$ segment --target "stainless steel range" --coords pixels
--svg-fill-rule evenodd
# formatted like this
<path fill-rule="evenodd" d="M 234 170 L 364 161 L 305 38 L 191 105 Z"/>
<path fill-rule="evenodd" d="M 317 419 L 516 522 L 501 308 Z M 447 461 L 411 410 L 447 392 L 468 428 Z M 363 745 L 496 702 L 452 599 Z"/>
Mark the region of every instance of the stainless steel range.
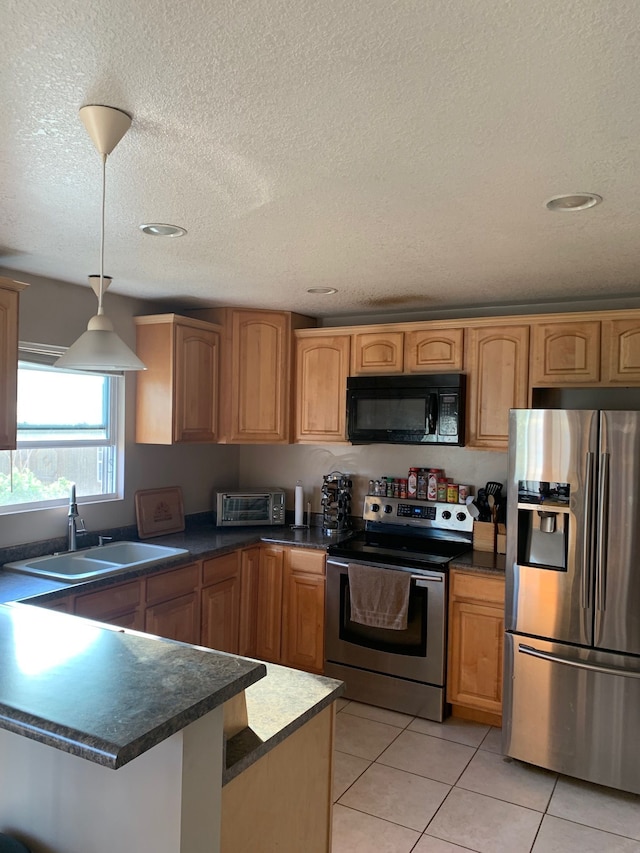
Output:
<path fill-rule="evenodd" d="M 472 548 L 473 520 L 464 505 L 368 496 L 364 499 L 365 530 L 350 539 L 329 546 L 327 566 L 325 674 L 345 681 L 347 698 L 442 722 L 445 715 L 446 629 L 448 563 Z M 373 627 L 352 620 L 348 568 L 350 564 L 372 566 L 411 574 L 407 628 L 402 630 Z"/>

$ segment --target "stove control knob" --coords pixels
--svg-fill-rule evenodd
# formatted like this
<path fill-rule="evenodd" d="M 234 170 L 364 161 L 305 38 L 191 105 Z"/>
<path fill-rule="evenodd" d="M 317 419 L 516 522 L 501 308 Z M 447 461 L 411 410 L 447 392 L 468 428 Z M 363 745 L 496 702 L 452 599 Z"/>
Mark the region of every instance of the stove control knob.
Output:
<path fill-rule="evenodd" d="M 442 517 L 444 520 L 448 520 L 451 519 L 451 512 L 448 510 L 444 510 L 442 513 Z"/>
<path fill-rule="evenodd" d="M 372 512 L 376 512 L 376 513 L 380 511 L 380 505 L 377 503 L 373 503 L 370 505 L 370 509 Z"/>
<path fill-rule="evenodd" d="M 466 519 L 466 514 L 463 512 L 458 512 L 456 515 L 456 519 L 460 522 L 464 522 Z"/>
<path fill-rule="evenodd" d="M 393 507 L 392 506 L 387 504 L 387 505 L 384 506 L 384 511 L 387 515 L 388 514 L 392 513 L 393 509 Z"/>

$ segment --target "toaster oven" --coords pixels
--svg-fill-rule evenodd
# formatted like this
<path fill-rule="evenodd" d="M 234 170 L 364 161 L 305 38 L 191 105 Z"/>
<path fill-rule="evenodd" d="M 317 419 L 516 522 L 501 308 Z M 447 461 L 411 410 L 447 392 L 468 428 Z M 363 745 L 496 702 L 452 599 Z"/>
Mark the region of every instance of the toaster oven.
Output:
<path fill-rule="evenodd" d="M 216 493 L 216 500 L 217 526 L 224 526 L 281 525 L 285 523 L 285 493 L 283 489 L 249 488 L 250 489 L 220 491 Z"/>

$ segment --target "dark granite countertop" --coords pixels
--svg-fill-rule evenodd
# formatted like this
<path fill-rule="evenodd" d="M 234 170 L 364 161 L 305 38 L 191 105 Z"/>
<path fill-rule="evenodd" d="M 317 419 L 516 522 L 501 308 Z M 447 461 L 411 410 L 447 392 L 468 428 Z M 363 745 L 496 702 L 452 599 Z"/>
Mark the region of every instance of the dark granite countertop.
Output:
<path fill-rule="evenodd" d="M 68 615 L 25 605 L 0 605 L 0 727 L 112 769 L 124 765 L 265 676 L 266 668 L 261 662 L 105 626 Z"/>
<path fill-rule="evenodd" d="M 226 765 L 223 775 L 223 784 L 229 782 L 340 696 L 344 690 L 343 682 L 274 664 L 267 663 L 267 677 L 254 684 L 245 691 L 249 726 L 229 739 L 226 746 Z"/>
<path fill-rule="evenodd" d="M 103 588 L 175 566 L 183 565 L 193 560 L 207 559 L 263 542 L 316 549 L 324 549 L 337 538 L 324 534 L 321 527 L 304 530 L 293 530 L 290 526 L 274 527 L 220 528 L 212 526 L 200 526 L 183 532 L 146 540 L 155 544 L 187 549 L 190 553 L 147 568 L 138 568 L 109 577 L 96 579 L 80 584 L 69 584 L 0 569 L 0 602 L 21 601 L 39 596 L 51 601 L 69 592 L 87 592 Z M 22 555 L 11 554 L 11 560 L 22 559 Z M 52 550 L 42 550 L 42 554 L 51 552 Z"/>
<path fill-rule="evenodd" d="M 475 571 L 485 573 L 493 573 L 504 576 L 505 572 L 505 555 L 488 552 L 473 550 L 462 556 L 454 559 L 450 564 L 451 568 L 469 571 Z"/>

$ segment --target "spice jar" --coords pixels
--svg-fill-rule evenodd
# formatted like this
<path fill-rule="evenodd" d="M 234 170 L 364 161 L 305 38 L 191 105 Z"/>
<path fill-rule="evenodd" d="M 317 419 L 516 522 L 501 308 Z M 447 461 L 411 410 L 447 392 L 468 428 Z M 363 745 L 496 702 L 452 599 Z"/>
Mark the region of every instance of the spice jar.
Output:
<path fill-rule="evenodd" d="M 416 498 L 417 496 L 418 468 L 412 466 L 409 471 L 407 482 L 407 498 Z"/>
<path fill-rule="evenodd" d="M 447 502 L 447 488 L 448 484 L 446 480 L 442 478 L 438 480 L 437 487 L 437 500 L 440 502 Z"/>
<path fill-rule="evenodd" d="M 449 483 L 447 486 L 447 503 L 458 503 L 458 484 Z"/>
<path fill-rule="evenodd" d="M 427 474 L 424 468 L 420 468 L 418 471 L 417 482 L 417 498 L 420 500 L 426 500 L 427 496 Z"/>

